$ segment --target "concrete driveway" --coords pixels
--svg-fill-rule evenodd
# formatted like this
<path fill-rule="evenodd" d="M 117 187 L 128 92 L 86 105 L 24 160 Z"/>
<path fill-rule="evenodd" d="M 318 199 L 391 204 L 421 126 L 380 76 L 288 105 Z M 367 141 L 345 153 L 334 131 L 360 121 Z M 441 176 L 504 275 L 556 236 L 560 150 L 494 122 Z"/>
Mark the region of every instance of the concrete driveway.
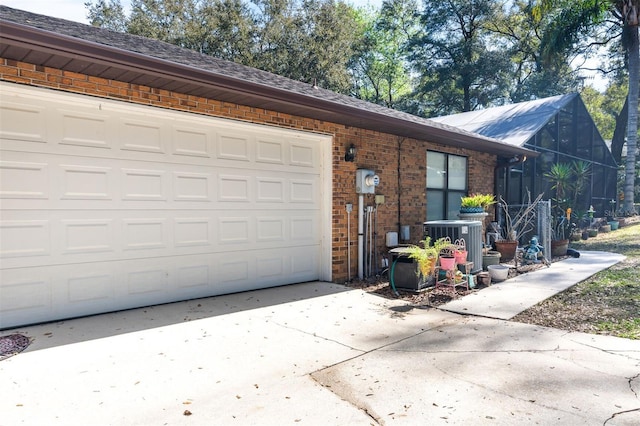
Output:
<path fill-rule="evenodd" d="M 406 303 L 327 283 L 308 283 L 246 293 L 197 300 L 4 331 L 0 335 L 22 332 L 35 340 L 24 352 L 0 362 L 0 425 L 268 425 L 487 424 L 640 425 L 640 341 L 589 335 L 411 306 Z"/>

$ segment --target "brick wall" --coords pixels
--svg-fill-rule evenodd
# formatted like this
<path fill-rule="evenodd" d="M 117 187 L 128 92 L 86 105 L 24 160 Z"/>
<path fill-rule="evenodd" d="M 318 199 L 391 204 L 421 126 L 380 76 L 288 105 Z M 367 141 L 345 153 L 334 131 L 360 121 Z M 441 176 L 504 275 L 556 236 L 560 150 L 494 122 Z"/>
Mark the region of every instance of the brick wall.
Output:
<path fill-rule="evenodd" d="M 82 74 L 0 58 L 0 80 L 125 101 L 139 104 L 172 109 L 294 129 L 330 134 L 333 138 L 332 274 L 334 282 L 344 282 L 348 276 L 348 239 L 351 238 L 351 277 L 357 277 L 357 216 L 358 197 L 355 191 L 355 171 L 359 168 L 373 169 L 382 178 L 376 192 L 385 196 L 385 202 L 377 210 L 377 245 L 380 255 L 386 253 L 385 236 L 388 231 L 399 231 L 399 225 L 410 225 L 412 242 L 417 242 L 421 237 L 422 227 L 426 214 L 425 200 L 426 150 L 435 150 L 469 157 L 469 192 L 493 193 L 493 171 L 496 161 L 495 156 L 348 126 L 256 108 L 209 99 L 128 83 L 98 78 Z M 357 146 L 356 162 L 344 162 L 345 149 L 352 143 Z M 351 228 L 346 227 L 348 221 L 346 207 L 348 203 L 353 204 L 354 210 L 351 214 Z M 374 205 L 374 195 L 365 195 L 365 205 Z"/>

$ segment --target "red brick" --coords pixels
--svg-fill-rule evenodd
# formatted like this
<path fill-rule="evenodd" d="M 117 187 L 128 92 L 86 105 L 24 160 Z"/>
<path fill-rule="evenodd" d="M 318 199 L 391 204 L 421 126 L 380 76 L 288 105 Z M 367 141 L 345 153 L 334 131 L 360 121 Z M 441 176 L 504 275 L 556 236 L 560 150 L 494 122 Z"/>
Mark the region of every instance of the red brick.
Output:
<path fill-rule="evenodd" d="M 0 79 L 39 86 L 66 86 L 66 90 L 73 92 L 89 92 L 94 95 L 141 104 L 183 111 L 190 110 L 213 116 L 302 130 L 333 136 L 332 156 L 333 176 L 332 237 L 333 245 L 331 250 L 333 281 L 340 282 L 346 280 L 349 274 L 346 262 L 349 236 L 351 240 L 352 278 L 357 272 L 357 212 L 358 196 L 355 192 L 355 172 L 357 168 L 372 168 L 381 176 L 381 182 L 376 192 L 385 196 L 385 204 L 378 207 L 378 253 L 386 253 L 385 234 L 390 231 L 398 231 L 398 225 L 410 225 L 412 241 L 416 242 L 421 238 L 422 224 L 426 218 L 425 193 L 426 181 L 426 150 L 432 150 L 469 156 L 469 192 L 493 193 L 493 171 L 496 161 L 495 156 L 446 146 L 353 127 L 241 105 L 117 81 L 110 81 L 77 73 L 48 68 L 36 67 L 32 65 L 4 59 L 0 68 Z M 344 162 L 345 147 L 354 142 L 358 150 L 355 162 Z M 351 214 L 351 228 L 347 230 L 347 215 L 345 207 L 347 203 L 353 204 L 354 210 Z M 365 199 L 366 205 L 373 205 L 374 197 L 368 194 Z M 400 176 L 402 181 L 398 186 L 398 154 L 401 162 Z M 23 73 L 39 81 L 18 76 L 18 68 Z M 398 208 L 402 217 L 398 223 Z"/>

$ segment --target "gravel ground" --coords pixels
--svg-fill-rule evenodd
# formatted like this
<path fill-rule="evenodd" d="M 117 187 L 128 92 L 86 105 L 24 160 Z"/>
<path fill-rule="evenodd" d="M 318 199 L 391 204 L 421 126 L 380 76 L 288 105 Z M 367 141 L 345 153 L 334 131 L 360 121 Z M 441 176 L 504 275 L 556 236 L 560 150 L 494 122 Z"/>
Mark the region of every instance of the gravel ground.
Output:
<path fill-rule="evenodd" d="M 387 274 L 382 276 L 362 281 L 356 280 L 347 285 L 354 288 L 358 288 L 392 299 L 400 298 L 416 306 L 425 306 L 436 307 L 438 306 L 480 290 L 487 286 L 479 283 L 475 288 L 468 291 L 456 286 L 455 290 L 448 287 L 441 287 L 437 289 L 430 287 L 418 292 L 398 290 L 399 297 L 394 295 L 389 283 Z M 519 274 L 526 273 L 531 271 L 546 267 L 542 264 L 536 265 L 522 265 L 516 270 L 514 261 L 509 262 L 504 262 L 501 264 L 513 266 L 509 273 L 509 279 Z M 558 261 L 567 258 L 563 257 L 554 258 L 552 262 Z"/>

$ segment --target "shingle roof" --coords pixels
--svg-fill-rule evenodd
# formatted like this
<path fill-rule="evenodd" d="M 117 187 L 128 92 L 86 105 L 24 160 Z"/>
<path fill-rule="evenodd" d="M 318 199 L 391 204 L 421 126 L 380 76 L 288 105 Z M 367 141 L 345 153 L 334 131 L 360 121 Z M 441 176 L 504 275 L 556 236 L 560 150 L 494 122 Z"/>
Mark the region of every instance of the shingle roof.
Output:
<path fill-rule="evenodd" d="M 462 113 L 432 118 L 433 121 L 453 126 L 489 137 L 498 139 L 515 146 L 522 146 L 553 118 L 557 112 L 571 102 L 578 94 L 572 93 L 566 95 L 562 95 L 481 110 Z"/>
<path fill-rule="evenodd" d="M 419 139 L 506 156 L 517 154 L 531 155 L 531 151 L 509 145 L 501 141 L 361 100 L 253 68 L 205 55 L 167 43 L 134 35 L 115 32 L 79 23 L 0 6 L 0 57 L 79 72 L 106 78 L 154 87 L 298 115 Z"/>

